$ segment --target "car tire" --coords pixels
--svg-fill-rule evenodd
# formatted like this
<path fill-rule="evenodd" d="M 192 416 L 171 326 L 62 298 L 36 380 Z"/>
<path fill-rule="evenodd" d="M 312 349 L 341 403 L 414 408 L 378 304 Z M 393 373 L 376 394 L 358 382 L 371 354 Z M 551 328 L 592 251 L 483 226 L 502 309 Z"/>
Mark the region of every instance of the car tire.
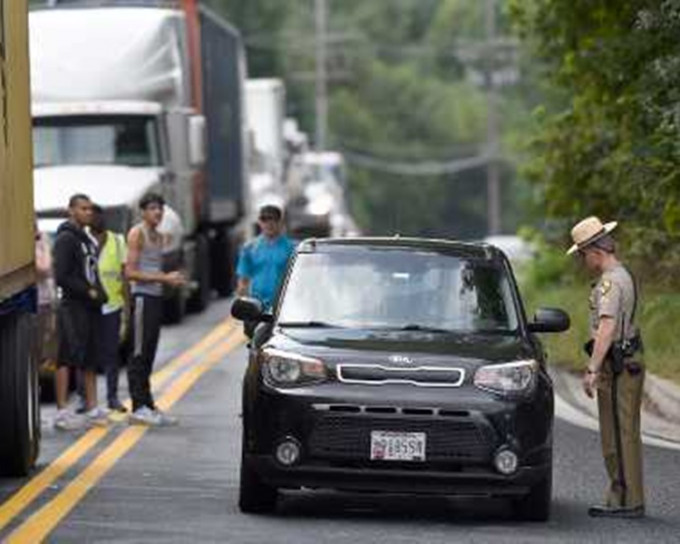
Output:
<path fill-rule="evenodd" d="M 192 294 L 188 302 L 188 309 L 193 312 L 201 312 L 209 306 L 212 293 L 210 251 L 209 242 L 205 235 L 199 234 L 196 241 L 196 259 L 197 269 L 195 273 L 198 283 L 198 287 Z"/>
<path fill-rule="evenodd" d="M 243 513 L 262 514 L 274 512 L 276 508 L 278 497 L 278 489 L 264 483 L 256 471 L 252 469 L 247 460 L 245 453 L 245 442 L 242 443 L 242 450 L 240 476 L 239 503 L 239 508 Z"/>
<path fill-rule="evenodd" d="M 4 316 L 0 318 L 0 474 L 4 476 L 26 476 L 34 464 L 39 454 L 40 434 L 39 389 L 35 347 L 30 346 L 35 335 L 35 328 L 32 322 L 34 316 L 22 314 Z"/>
<path fill-rule="evenodd" d="M 540 482 L 532 486 L 529 493 L 513 501 L 513 510 L 516 519 L 523 521 L 544 522 L 548 520 L 550 516 L 552 492 L 552 464 L 548 472 Z"/>
<path fill-rule="evenodd" d="M 233 293 L 236 282 L 235 270 L 236 252 L 236 243 L 233 236 L 225 226 L 217 230 L 214 237 L 211 241 L 211 277 L 212 285 L 221 299 L 229 296 Z"/>

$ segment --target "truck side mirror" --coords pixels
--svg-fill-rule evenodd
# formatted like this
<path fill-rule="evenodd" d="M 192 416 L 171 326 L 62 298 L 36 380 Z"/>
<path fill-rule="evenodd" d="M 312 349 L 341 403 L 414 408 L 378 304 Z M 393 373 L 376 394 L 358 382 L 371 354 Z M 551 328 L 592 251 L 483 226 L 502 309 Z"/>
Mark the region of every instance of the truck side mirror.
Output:
<path fill-rule="evenodd" d="M 206 120 L 204 116 L 200 115 L 194 115 L 189 118 L 189 158 L 192 167 L 200 167 L 206 162 Z"/>

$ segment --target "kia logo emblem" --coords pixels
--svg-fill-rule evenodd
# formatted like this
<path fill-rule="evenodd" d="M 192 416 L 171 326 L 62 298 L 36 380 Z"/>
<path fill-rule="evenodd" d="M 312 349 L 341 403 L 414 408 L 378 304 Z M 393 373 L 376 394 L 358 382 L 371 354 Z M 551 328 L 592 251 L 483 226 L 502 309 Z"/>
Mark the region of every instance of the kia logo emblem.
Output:
<path fill-rule="evenodd" d="M 392 355 L 389 359 L 391 363 L 398 364 L 412 364 L 413 360 L 407 356 L 401 355 Z"/>

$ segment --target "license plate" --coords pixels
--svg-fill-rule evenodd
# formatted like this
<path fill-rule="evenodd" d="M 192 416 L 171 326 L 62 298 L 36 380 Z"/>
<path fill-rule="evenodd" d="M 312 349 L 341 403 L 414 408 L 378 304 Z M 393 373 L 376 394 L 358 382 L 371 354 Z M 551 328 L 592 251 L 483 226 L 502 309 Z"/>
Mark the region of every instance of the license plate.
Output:
<path fill-rule="evenodd" d="M 426 433 L 414 432 L 371 431 L 371 449 L 370 456 L 371 460 L 386 461 L 425 461 L 426 453 Z"/>

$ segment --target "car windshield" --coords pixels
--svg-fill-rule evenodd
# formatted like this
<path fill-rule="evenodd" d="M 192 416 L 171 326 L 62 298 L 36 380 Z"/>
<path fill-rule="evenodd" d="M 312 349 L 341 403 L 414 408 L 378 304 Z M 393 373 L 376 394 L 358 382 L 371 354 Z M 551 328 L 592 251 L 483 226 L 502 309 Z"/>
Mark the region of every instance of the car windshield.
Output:
<path fill-rule="evenodd" d="M 145 167 L 161 165 L 155 118 L 147 116 L 66 116 L 64 117 L 43 117 L 36 119 L 33 134 L 35 167 L 67 165 L 121 165 Z"/>
<path fill-rule="evenodd" d="M 437 333 L 514 332 L 518 326 L 518 319 L 510 282 L 505 271 L 500 265 L 481 259 L 468 259 L 434 252 L 367 248 L 362 250 L 353 247 L 351 251 L 337 250 L 326 253 L 299 254 L 282 297 L 278 315 L 279 326 L 301 326 L 305 323 L 323 324 L 327 326 L 368 329 L 409 330 Z"/>

